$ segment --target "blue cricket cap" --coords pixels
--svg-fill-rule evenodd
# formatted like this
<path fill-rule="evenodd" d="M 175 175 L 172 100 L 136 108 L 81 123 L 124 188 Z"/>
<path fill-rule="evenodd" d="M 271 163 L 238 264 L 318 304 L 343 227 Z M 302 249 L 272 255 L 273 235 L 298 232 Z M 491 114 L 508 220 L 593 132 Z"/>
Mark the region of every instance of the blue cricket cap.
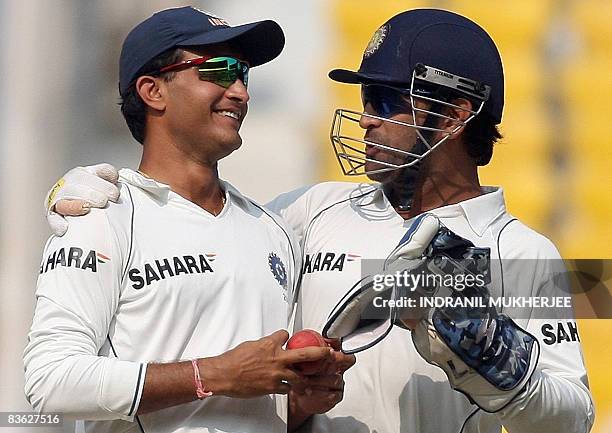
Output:
<path fill-rule="evenodd" d="M 363 59 L 358 71 L 335 69 L 328 74 L 331 79 L 342 83 L 363 84 L 381 83 L 406 88 L 410 87 L 414 69 L 419 63 L 491 86 L 491 93 L 482 110 L 492 116 L 496 123 L 501 123 L 504 101 L 504 81 L 503 68 L 500 55 L 494 42 L 484 29 L 466 17 L 448 11 L 433 9 L 416 9 L 401 13 L 391 18 L 376 31 L 364 52 Z"/>
<path fill-rule="evenodd" d="M 120 57 L 120 74 L 119 88 L 121 96 L 138 77 L 142 69 L 149 61 L 166 51 L 173 48 L 188 47 L 228 43 L 240 50 L 243 58 L 253 67 L 269 62 L 280 54 L 284 46 L 285 38 L 281 28 L 275 21 L 267 20 L 232 27 L 224 20 L 190 6 L 167 9 L 156 13 L 133 28 L 124 41 Z"/>

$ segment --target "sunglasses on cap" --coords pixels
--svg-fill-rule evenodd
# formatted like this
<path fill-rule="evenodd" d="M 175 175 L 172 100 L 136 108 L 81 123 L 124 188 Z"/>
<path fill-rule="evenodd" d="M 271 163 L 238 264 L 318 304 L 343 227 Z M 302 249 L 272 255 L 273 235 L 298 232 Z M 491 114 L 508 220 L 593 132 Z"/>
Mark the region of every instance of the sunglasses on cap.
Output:
<path fill-rule="evenodd" d="M 175 63 L 159 69 L 158 73 L 163 73 L 181 70 L 187 68 L 194 67 L 198 69 L 199 79 L 217 84 L 225 88 L 229 88 L 236 80 L 240 79 L 247 88 L 248 84 L 248 75 L 250 67 L 248 63 L 233 57 L 221 56 L 216 57 L 204 56 Z"/>
<path fill-rule="evenodd" d="M 363 84 L 361 94 L 364 108 L 369 103 L 379 117 L 389 118 L 401 113 L 409 113 L 413 110 L 410 101 L 410 89 L 399 88 L 381 84 Z"/>

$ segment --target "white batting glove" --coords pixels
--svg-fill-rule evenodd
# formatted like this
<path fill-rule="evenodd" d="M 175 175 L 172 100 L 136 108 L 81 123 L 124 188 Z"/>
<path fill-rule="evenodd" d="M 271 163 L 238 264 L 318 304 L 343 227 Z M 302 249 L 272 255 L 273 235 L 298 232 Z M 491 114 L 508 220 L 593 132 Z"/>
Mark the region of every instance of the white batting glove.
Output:
<path fill-rule="evenodd" d="M 108 201 L 117 202 L 120 193 L 117 184 L 119 175 L 115 166 L 105 163 L 90 166 L 73 168 L 57 181 L 47 194 L 44 203 L 45 211 L 48 223 L 53 233 L 58 236 L 62 236 L 68 229 L 68 222 L 63 216 L 79 216 L 87 214 L 91 207 L 101 208 L 105 207 Z"/>

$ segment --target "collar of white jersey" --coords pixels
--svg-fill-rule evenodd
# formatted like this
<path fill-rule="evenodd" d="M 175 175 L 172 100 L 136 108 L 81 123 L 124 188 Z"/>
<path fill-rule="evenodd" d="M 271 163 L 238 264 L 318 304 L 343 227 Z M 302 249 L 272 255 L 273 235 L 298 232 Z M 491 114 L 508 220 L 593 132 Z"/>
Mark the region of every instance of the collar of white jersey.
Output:
<path fill-rule="evenodd" d="M 452 218 L 463 215 L 470 226 L 478 236 L 482 236 L 486 229 L 506 211 L 503 188 L 497 187 L 481 186 L 482 195 L 458 203 L 445 206 L 429 211 L 441 218 Z M 379 185 L 371 201 L 375 202 L 381 200 L 385 202 L 388 206 L 391 206 L 382 189 L 382 185 Z"/>
<path fill-rule="evenodd" d="M 169 198 L 169 193 L 172 191 L 169 185 L 159 182 L 141 173 L 128 168 L 124 168 L 119 171 L 120 179 L 131 185 L 133 185 L 147 192 L 163 202 L 167 202 Z M 232 185 L 228 182 L 220 179 L 220 184 L 226 195 L 227 203 L 233 202 L 244 203 L 250 201 L 245 197 Z"/>

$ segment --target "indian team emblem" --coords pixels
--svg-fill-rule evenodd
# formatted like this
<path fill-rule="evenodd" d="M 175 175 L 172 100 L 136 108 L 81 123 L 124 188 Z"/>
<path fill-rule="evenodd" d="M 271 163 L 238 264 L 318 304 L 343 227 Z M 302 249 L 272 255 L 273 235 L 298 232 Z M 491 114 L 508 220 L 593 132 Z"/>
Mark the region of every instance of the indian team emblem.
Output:
<path fill-rule="evenodd" d="M 272 273 L 274 277 L 281 286 L 286 290 L 287 288 L 287 274 L 286 269 L 281 259 L 274 253 L 270 253 L 268 258 L 268 262 Z"/>
<path fill-rule="evenodd" d="M 388 33 L 388 25 L 383 25 L 374 33 L 367 46 L 364 52 L 363 58 L 368 58 L 372 55 L 377 51 L 384 41 Z"/>

